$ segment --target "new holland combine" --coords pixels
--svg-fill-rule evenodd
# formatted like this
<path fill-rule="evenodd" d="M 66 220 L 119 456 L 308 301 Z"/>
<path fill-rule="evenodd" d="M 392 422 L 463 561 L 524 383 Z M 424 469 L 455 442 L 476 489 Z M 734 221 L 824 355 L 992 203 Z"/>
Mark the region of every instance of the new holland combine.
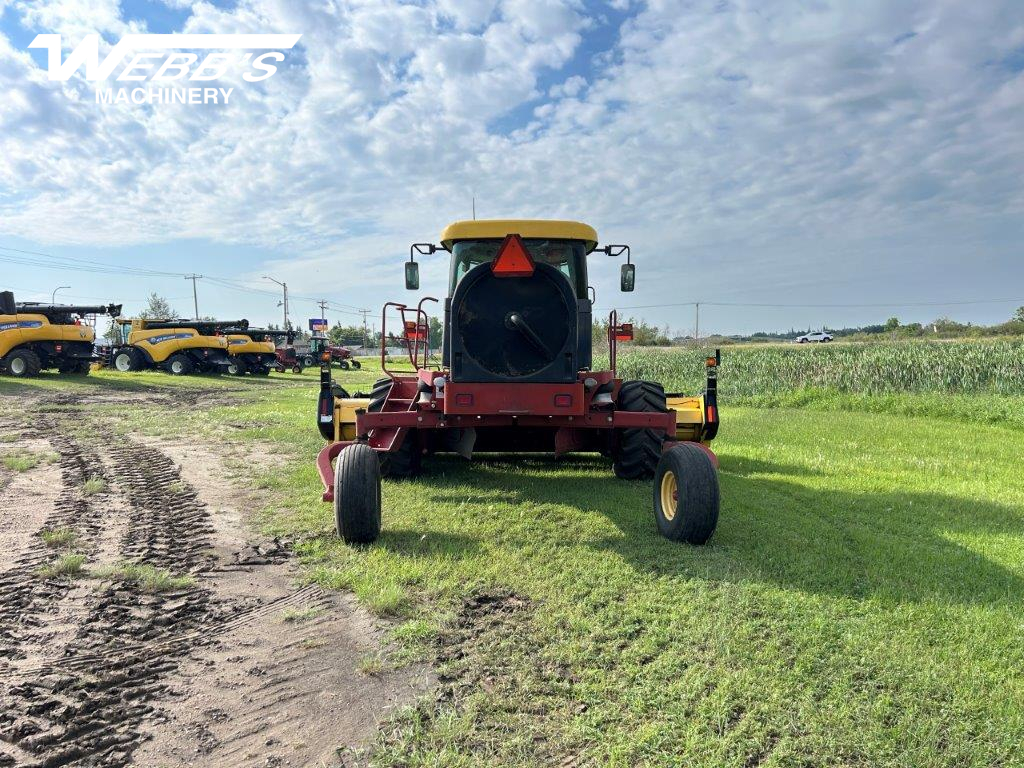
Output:
<path fill-rule="evenodd" d="M 587 256 L 595 253 L 627 257 L 621 268 L 621 290 L 633 291 L 635 274 L 628 245 L 599 246 L 593 228 L 573 221 L 457 221 L 443 231 L 440 245 L 414 243 L 405 267 L 406 289 L 419 289 L 417 256 L 448 251 L 451 262 L 448 296 L 444 303 L 444 335 L 441 366 L 427 367 L 428 318 L 423 304 L 437 300 L 428 296 L 414 306 L 389 301 L 382 312 L 382 339 L 387 338 L 386 326 L 389 310 L 400 318 L 413 372 L 388 370 L 382 341 L 381 363 L 385 373 L 367 397 L 351 397 L 331 381 L 329 359 L 322 364 L 317 418 L 320 432 L 330 442 L 318 455 L 317 464 L 324 486 L 323 501 L 333 503 L 338 533 L 349 543 L 374 542 L 381 529 L 381 477 L 410 477 L 418 474 L 424 455 L 448 451 L 470 458 L 476 452 L 597 452 L 610 458 L 616 476 L 627 479 L 654 478 L 654 512 L 659 531 L 670 539 L 703 545 L 717 525 L 719 505 L 717 459 L 708 447 L 719 427 L 716 393 L 718 356 L 707 358 L 707 388 L 699 395 L 666 394 L 660 383 L 619 379 L 616 370 L 617 342 L 632 338 L 632 327 L 609 316 L 609 370 L 592 370 L 592 306 L 588 295 Z"/>
<path fill-rule="evenodd" d="M 291 332 L 276 330 L 248 328 L 245 333 L 227 333 L 229 361 L 226 369 L 229 374 L 242 376 L 247 373 L 265 376 L 278 366 L 278 356 L 275 339 L 288 337 Z"/>
<path fill-rule="evenodd" d="M 162 369 L 174 375 L 185 375 L 193 373 L 221 372 L 229 366 L 228 341 L 225 334 L 232 332 L 244 333 L 248 328 L 248 320 L 222 321 L 190 320 L 186 319 L 164 320 L 117 318 L 121 338 L 110 352 L 111 366 L 123 372 L 151 369 Z"/>
<path fill-rule="evenodd" d="M 89 315 L 118 315 L 121 310 L 121 305 L 66 305 L 31 303 L 15 303 L 13 293 L 0 291 L 0 373 L 18 377 L 34 376 L 42 370 L 55 369 L 62 374 L 88 374 L 92 362 L 98 359 L 94 351 L 95 329 L 82 321 Z"/>

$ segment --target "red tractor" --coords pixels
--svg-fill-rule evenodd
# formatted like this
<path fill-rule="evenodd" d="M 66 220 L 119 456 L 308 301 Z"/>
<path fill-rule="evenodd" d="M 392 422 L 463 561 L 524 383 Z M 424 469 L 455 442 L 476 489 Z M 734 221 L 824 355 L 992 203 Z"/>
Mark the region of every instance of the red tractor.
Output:
<path fill-rule="evenodd" d="M 621 290 L 632 292 L 636 274 L 627 245 L 598 246 L 596 232 L 586 224 L 564 221 L 459 221 L 444 229 L 440 245 L 414 244 L 405 268 L 407 289 L 419 289 L 417 254 L 451 253 L 450 285 L 445 304 L 441 365 L 427 366 L 428 322 L 423 299 L 415 306 L 386 303 L 382 318 L 382 341 L 389 309 L 400 316 L 412 372 L 388 371 L 383 340 L 381 359 L 385 375 L 367 397 L 351 397 L 331 381 L 329 365 L 322 366 L 317 425 L 328 443 L 316 460 L 324 486 L 323 501 L 333 503 L 338 534 L 350 543 L 372 543 L 381 530 L 381 477 L 406 478 L 417 474 L 425 455 L 449 451 L 470 459 L 475 452 L 597 452 L 610 458 L 615 475 L 625 479 L 655 478 L 654 509 L 657 528 L 669 539 L 703 545 L 716 528 L 719 506 L 717 459 L 708 446 L 720 426 L 716 396 L 718 356 L 706 358 L 707 387 L 700 395 L 666 394 L 661 383 L 623 380 L 616 373 L 617 342 L 632 339 L 632 326 L 619 323 L 615 311 L 609 317 L 609 368 L 593 371 L 591 306 L 587 278 L 587 255 L 598 252 L 627 258 L 621 269 Z"/>
<path fill-rule="evenodd" d="M 340 369 L 347 370 L 351 368 L 355 370 L 361 369 L 361 364 L 354 356 L 351 350 L 341 346 L 330 345 L 328 338 L 314 336 L 311 340 L 309 351 L 303 356 L 302 361 L 306 367 L 311 367 L 319 362 L 323 362 L 322 356 L 325 350 L 330 353 L 330 361 L 336 363 Z"/>

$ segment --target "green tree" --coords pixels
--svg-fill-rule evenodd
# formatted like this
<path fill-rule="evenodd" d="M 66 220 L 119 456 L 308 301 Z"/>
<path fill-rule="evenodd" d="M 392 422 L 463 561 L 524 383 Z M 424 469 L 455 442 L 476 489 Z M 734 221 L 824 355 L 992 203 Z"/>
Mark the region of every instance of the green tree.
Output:
<path fill-rule="evenodd" d="M 429 347 L 433 350 L 440 350 L 443 338 L 443 325 L 437 317 L 431 316 L 429 319 Z"/>
<path fill-rule="evenodd" d="M 1018 307 L 1013 318 L 1014 322 L 1024 322 L 1024 306 L 1020 306 L 1022 307 Z"/>
<path fill-rule="evenodd" d="M 900 320 L 896 317 L 890 317 L 885 324 L 885 331 L 890 332 L 897 330 L 900 326 Z"/>
<path fill-rule="evenodd" d="M 146 319 L 171 319 L 176 318 L 176 313 L 169 303 L 166 299 L 153 292 L 148 299 L 146 308 L 139 312 L 139 317 Z"/>

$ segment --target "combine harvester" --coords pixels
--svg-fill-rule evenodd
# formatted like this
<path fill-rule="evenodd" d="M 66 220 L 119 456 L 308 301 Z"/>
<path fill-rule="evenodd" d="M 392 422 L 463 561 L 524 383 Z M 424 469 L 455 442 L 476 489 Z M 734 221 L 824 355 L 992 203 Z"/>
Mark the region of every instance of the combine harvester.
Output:
<path fill-rule="evenodd" d="M 229 361 L 226 369 L 229 374 L 242 376 L 248 373 L 265 376 L 278 366 L 278 357 L 275 339 L 289 336 L 289 331 L 248 328 L 245 333 L 227 333 Z"/>
<path fill-rule="evenodd" d="M 18 377 L 34 376 L 43 370 L 56 368 L 60 374 L 89 374 L 91 363 L 99 359 L 94 351 L 95 329 L 82 321 L 90 315 L 120 315 L 121 305 L 112 304 L 95 306 L 28 303 L 15 304 L 13 292 L 0 292 L 0 373 Z"/>
<path fill-rule="evenodd" d="M 382 341 L 382 366 L 387 377 L 378 381 L 369 397 L 352 398 L 331 381 L 329 359 L 322 362 L 317 424 L 328 444 L 316 460 L 325 489 L 322 500 L 333 503 L 339 536 L 352 543 L 374 542 L 381 529 L 381 477 L 411 477 L 418 473 L 424 454 L 449 451 L 471 459 L 474 452 L 597 452 L 611 459 L 616 476 L 627 479 L 654 478 L 654 510 L 658 529 L 669 539 L 703 545 L 716 528 L 719 508 L 718 461 L 708 446 L 720 426 L 716 398 L 718 355 L 707 359 L 707 389 L 697 396 L 667 395 L 661 383 L 621 380 L 616 373 L 616 343 L 633 338 L 631 324 L 620 324 L 614 310 L 609 317 L 610 370 L 592 371 L 592 320 L 587 278 L 587 255 L 594 253 L 627 257 L 621 268 L 621 290 L 633 291 L 636 272 L 626 245 L 597 246 L 597 233 L 586 224 L 564 221 L 458 221 L 443 230 L 440 246 L 414 243 L 405 267 L 406 288 L 419 289 L 417 254 L 427 255 L 443 249 L 451 254 L 450 285 L 444 309 L 442 364 L 433 370 L 425 364 L 429 324 L 423 304 L 437 299 L 426 297 L 414 307 L 389 301 L 381 317 L 384 340 L 389 309 L 400 316 L 413 372 L 388 371 Z"/>
<path fill-rule="evenodd" d="M 121 339 L 110 351 L 111 366 L 123 372 L 151 369 L 162 369 L 174 375 L 185 375 L 193 373 L 221 372 L 230 365 L 226 332 L 244 333 L 248 328 L 248 320 L 222 321 L 190 320 L 186 319 L 164 320 L 117 318 Z"/>

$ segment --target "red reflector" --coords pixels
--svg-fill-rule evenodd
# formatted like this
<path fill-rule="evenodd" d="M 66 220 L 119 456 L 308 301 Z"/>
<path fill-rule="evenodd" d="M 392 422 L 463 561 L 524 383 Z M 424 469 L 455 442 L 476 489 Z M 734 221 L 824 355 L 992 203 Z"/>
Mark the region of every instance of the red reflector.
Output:
<path fill-rule="evenodd" d="M 708 405 L 707 408 L 707 421 L 712 423 L 717 421 L 717 415 L 715 406 Z"/>
<path fill-rule="evenodd" d="M 55 345 L 55 351 L 57 352 L 61 352 L 62 350 L 62 345 L 58 345 Z"/>
<path fill-rule="evenodd" d="M 527 250 L 520 236 L 516 234 L 508 234 L 502 244 L 492 264 L 492 273 L 497 276 L 504 277 L 527 277 L 532 275 L 534 271 L 534 263 Z"/>
<path fill-rule="evenodd" d="M 616 341 L 632 341 L 634 337 L 633 330 L 633 323 L 626 323 L 615 327 L 615 337 Z"/>
<path fill-rule="evenodd" d="M 467 393 L 457 393 L 455 399 L 455 405 L 465 407 L 472 406 L 474 402 L 474 398 L 473 394 Z"/>
<path fill-rule="evenodd" d="M 554 405 L 557 407 L 572 407 L 572 394 L 556 394 L 554 397 Z"/>

